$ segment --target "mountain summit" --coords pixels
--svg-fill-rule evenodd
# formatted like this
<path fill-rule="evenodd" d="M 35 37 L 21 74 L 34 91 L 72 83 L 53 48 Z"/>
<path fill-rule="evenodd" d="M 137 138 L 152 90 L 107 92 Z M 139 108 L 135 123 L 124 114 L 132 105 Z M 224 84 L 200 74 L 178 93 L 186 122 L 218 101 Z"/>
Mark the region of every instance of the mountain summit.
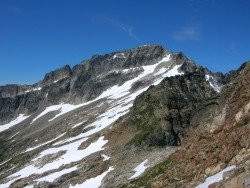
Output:
<path fill-rule="evenodd" d="M 122 187 L 194 187 L 204 181 L 204 175 L 214 175 L 229 166 L 232 174 L 223 185 L 232 186 L 236 178 L 241 178 L 239 182 L 245 182 L 244 164 L 249 158 L 249 86 L 249 62 L 244 64 L 236 71 L 232 71 L 226 74 L 212 72 L 195 63 L 181 52 L 171 52 L 160 45 L 145 45 L 133 49 L 101 55 L 94 55 L 90 60 L 86 60 L 71 68 L 67 65 L 46 74 L 43 80 L 32 85 L 8 85 L 0 87 L 0 170 L 0 187 Z"/>

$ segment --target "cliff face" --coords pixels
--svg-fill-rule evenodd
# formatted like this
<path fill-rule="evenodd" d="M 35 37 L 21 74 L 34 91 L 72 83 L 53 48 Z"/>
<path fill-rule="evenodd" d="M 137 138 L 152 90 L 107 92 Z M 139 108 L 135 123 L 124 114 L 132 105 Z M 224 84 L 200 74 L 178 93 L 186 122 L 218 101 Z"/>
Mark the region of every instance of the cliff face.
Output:
<path fill-rule="evenodd" d="M 191 126 L 196 127 L 201 123 L 201 118 L 203 119 L 202 123 L 205 124 L 209 116 L 213 116 L 213 111 L 218 105 L 218 93 L 214 91 L 206 80 L 204 72 L 201 70 L 196 72 L 188 73 L 183 76 L 177 76 L 164 79 L 159 85 L 150 87 L 149 89 L 137 98 L 131 111 L 131 117 L 127 120 L 134 126 L 136 126 L 138 133 L 131 142 L 131 144 L 139 145 L 142 144 L 150 146 L 160 146 L 169 145 L 176 146 L 181 144 L 181 142 L 188 134 L 186 130 Z M 209 105 L 209 112 L 203 109 Z"/>
<path fill-rule="evenodd" d="M 204 181 L 204 177 L 213 175 L 228 166 L 236 165 L 236 168 L 223 175 L 224 180 L 214 184 L 210 187 L 227 187 L 231 188 L 238 187 L 246 187 L 250 185 L 247 182 L 250 176 L 249 171 L 249 166 L 250 154 L 249 150 L 250 138 L 250 91 L 249 87 L 250 81 L 250 64 L 249 62 L 242 65 L 237 71 L 233 71 L 233 77 L 230 78 L 231 81 L 223 87 L 220 93 L 215 95 L 211 92 L 210 100 L 203 100 L 200 104 L 203 108 L 194 108 L 192 113 L 189 117 L 191 118 L 190 125 L 192 128 L 188 130 L 189 136 L 183 139 L 181 146 L 176 152 L 166 159 L 168 165 L 164 166 L 164 163 L 158 165 L 150 170 L 137 180 L 126 185 L 130 187 L 138 186 L 161 187 L 194 187 L 200 182 Z M 171 100 L 175 105 L 181 100 L 177 98 Z M 186 122 L 184 117 L 179 116 L 182 121 Z M 164 80 L 161 84 L 170 78 Z"/>

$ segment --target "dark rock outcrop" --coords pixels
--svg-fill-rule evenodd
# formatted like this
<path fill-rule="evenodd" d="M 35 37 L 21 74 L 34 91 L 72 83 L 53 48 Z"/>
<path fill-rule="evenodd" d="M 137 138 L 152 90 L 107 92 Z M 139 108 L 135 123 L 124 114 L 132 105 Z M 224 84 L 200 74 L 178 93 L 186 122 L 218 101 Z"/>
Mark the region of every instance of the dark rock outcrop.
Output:
<path fill-rule="evenodd" d="M 59 81 L 60 80 L 69 76 L 70 76 L 71 72 L 71 69 L 69 65 L 66 65 L 53 71 L 46 74 L 42 82 L 43 85 L 49 84 L 55 82 Z"/>
<path fill-rule="evenodd" d="M 131 140 L 130 144 L 140 145 L 141 144 L 152 146 L 158 145 L 159 146 L 169 145 L 173 146 L 180 145 L 182 139 L 187 136 L 187 129 L 191 126 L 199 126 L 201 117 L 205 121 L 210 112 L 204 112 L 203 109 L 209 105 L 212 110 L 217 107 L 218 103 L 217 99 L 218 95 L 210 86 L 206 80 L 204 75 L 204 71 L 202 69 L 195 72 L 187 73 L 182 76 L 177 76 L 164 79 L 159 85 L 150 87 L 149 89 L 138 97 L 136 99 L 128 120 L 132 125 L 137 127 L 138 134 Z"/>
<path fill-rule="evenodd" d="M 0 86 L 0 98 L 14 97 L 22 93 L 31 87 L 27 85 L 17 85 L 13 84 L 11 85 Z"/>

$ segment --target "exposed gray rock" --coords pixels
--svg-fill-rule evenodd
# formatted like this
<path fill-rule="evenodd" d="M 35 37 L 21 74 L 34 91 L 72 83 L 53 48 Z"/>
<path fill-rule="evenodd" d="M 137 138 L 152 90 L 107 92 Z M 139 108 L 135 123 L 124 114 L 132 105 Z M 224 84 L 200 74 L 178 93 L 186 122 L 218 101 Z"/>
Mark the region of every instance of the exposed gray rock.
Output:
<path fill-rule="evenodd" d="M 71 69 L 69 65 L 66 65 L 60 68 L 46 74 L 43 80 L 33 85 L 8 85 L 0 87 L 0 104 L 2 107 L 0 110 L 0 122 L 5 122 L 13 118 L 18 113 L 29 113 L 36 111 L 41 104 L 48 104 L 48 105 L 60 103 L 62 102 L 77 103 L 90 100 L 95 98 L 112 85 L 119 84 L 131 78 L 142 70 L 138 69 L 127 73 L 122 72 L 123 69 L 137 67 L 156 63 L 163 57 L 169 53 L 166 49 L 161 46 L 155 45 L 147 45 L 120 52 L 116 52 L 104 55 L 95 55 L 89 60 L 84 61 L 80 64 L 75 66 Z"/>
<path fill-rule="evenodd" d="M 24 85 L 17 85 L 14 84 L 10 85 L 0 86 L 0 98 L 15 97 L 17 95 L 22 93 L 31 87 L 32 86 Z"/>
<path fill-rule="evenodd" d="M 69 65 L 66 65 L 53 71 L 46 74 L 42 82 L 43 85 L 51 83 L 56 82 L 64 78 L 69 76 L 71 73 L 71 69 Z"/>
<path fill-rule="evenodd" d="M 138 133 L 132 140 L 130 144 L 137 145 L 145 144 L 149 146 L 158 146 L 171 145 L 173 146 L 180 145 L 182 139 L 187 136 L 186 130 L 191 125 L 198 126 L 201 117 L 204 119 L 210 115 L 202 111 L 203 107 L 210 105 L 211 109 L 216 108 L 218 95 L 210 86 L 205 77 L 205 70 L 200 68 L 197 72 L 187 73 L 183 76 L 178 76 L 166 78 L 158 85 L 150 88 L 145 92 L 136 98 L 132 111 L 130 112 L 128 121 L 132 122 L 132 125 L 137 127 Z"/>

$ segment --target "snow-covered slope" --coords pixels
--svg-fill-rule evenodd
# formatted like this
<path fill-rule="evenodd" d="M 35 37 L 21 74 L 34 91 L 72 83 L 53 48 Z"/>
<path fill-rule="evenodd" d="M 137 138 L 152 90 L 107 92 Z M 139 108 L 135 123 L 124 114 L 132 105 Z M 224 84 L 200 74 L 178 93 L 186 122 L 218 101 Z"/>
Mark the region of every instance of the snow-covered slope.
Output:
<path fill-rule="evenodd" d="M 38 113 L 32 114 L 23 129 L 20 133 L 24 138 L 18 137 L 19 140 L 28 139 L 11 160 L 1 165 L 2 173 L 0 187 L 8 187 L 17 180 L 20 185 L 39 186 L 45 182 L 49 183 L 53 182 L 70 173 L 84 171 L 83 165 L 88 163 L 89 160 L 93 160 L 88 156 L 100 156 L 100 164 L 104 163 L 112 158 L 112 154 L 108 157 L 101 152 L 107 148 L 108 139 L 102 136 L 102 132 L 111 129 L 114 122 L 127 113 L 132 106 L 135 98 L 148 89 L 150 85 L 157 85 L 166 77 L 184 74 L 180 68 L 181 64 L 175 64 L 171 59 L 170 53 L 154 64 L 133 68 L 123 72 L 124 76 L 128 73 L 135 72 L 141 69 L 139 74 L 135 75 L 123 83 L 113 85 L 93 100 L 75 105 L 74 104 L 64 103 L 48 106 Z M 70 178 L 61 185 L 72 187 L 87 187 L 91 184 L 95 187 L 99 187 L 106 175 L 112 171 L 116 170 L 116 164 L 114 164 L 102 172 L 92 176 L 88 175 L 84 177 L 80 176 L 77 183 Z M 2 131 L 19 123 L 29 117 L 21 114 L 16 119 L 7 124 L 0 127 Z M 17 158 L 25 158 L 25 161 L 18 161 Z M 134 174 L 133 178 L 137 176 L 141 171 Z M 15 163 L 14 168 L 11 162 Z M 135 87 L 136 83 L 140 85 Z M 17 131 L 13 128 L 13 132 Z M 105 156 L 103 161 L 102 156 Z M 118 58 L 118 54 L 117 56 L 113 58 Z"/>
<path fill-rule="evenodd" d="M 21 114 L 17 117 L 17 118 L 11 121 L 10 122 L 3 125 L 0 125 L 0 132 L 4 131 L 20 123 L 29 117 L 29 115 Z"/>

